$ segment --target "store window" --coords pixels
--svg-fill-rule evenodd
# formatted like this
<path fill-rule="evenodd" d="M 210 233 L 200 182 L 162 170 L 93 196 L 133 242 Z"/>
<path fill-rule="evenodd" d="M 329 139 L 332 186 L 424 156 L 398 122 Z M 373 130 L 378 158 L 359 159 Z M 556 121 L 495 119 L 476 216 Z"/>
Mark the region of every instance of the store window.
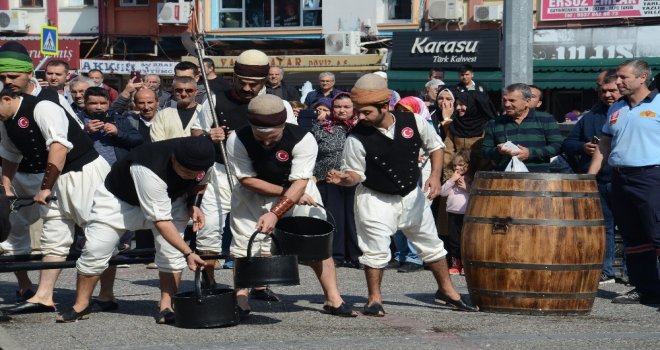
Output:
<path fill-rule="evenodd" d="M 385 0 L 386 9 L 385 7 L 387 21 L 404 21 L 408 22 L 412 20 L 412 5 L 411 0 Z"/>
<path fill-rule="evenodd" d="M 43 0 L 21 0 L 21 4 L 20 7 L 23 8 L 42 8 L 43 6 Z"/>
<path fill-rule="evenodd" d="M 219 0 L 219 27 L 224 28 L 253 28 L 308 27 L 316 27 L 321 26 L 321 20 L 322 0 L 317 0 Z"/>
<path fill-rule="evenodd" d="M 149 0 L 121 0 L 120 5 L 122 7 L 141 6 L 148 6 L 149 2 Z"/>
<path fill-rule="evenodd" d="M 75 8 L 82 7 L 89 7 L 96 6 L 95 0 L 67 0 L 66 4 L 68 8 L 69 7 L 77 7 Z"/>

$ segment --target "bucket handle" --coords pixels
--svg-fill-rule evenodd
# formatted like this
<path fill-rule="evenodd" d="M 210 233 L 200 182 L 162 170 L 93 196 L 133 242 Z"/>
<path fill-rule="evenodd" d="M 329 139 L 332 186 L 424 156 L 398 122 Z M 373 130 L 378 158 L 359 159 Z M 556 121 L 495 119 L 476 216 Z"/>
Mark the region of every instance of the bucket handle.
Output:
<path fill-rule="evenodd" d="M 249 240 L 247 250 L 247 256 L 250 260 L 252 257 L 252 253 L 251 255 L 252 247 L 253 243 L 258 234 L 262 233 L 261 232 L 257 230 L 252 235 Z M 281 249 L 279 243 L 277 239 L 274 235 L 270 235 L 271 238 L 276 247 L 276 251 L 280 251 L 283 255 L 285 254 Z M 263 233 L 267 236 L 268 234 Z"/>
<path fill-rule="evenodd" d="M 323 209 L 326 214 L 326 217 L 330 219 L 332 221 L 330 222 L 332 225 L 334 230 L 337 230 L 337 226 L 336 221 L 334 217 L 330 211 L 322 205 L 317 203 L 317 207 Z"/>
<path fill-rule="evenodd" d="M 205 299 L 202 294 L 201 281 L 201 267 L 198 266 L 195 271 L 194 278 L 195 289 L 195 293 L 197 300 L 197 302 L 201 304 L 205 302 Z"/>

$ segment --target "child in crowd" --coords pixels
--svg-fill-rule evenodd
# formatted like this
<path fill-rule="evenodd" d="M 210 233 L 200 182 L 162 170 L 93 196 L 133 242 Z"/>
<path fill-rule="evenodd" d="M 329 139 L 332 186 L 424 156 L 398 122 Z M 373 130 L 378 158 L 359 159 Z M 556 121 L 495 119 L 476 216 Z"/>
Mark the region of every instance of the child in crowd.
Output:
<path fill-rule="evenodd" d="M 448 229 L 448 241 L 445 243 L 452 262 L 449 272 L 451 275 L 464 274 L 463 266 L 461 261 L 460 250 L 461 233 L 463 221 L 469 195 L 469 189 L 472 179 L 469 163 L 470 163 L 470 150 L 460 150 L 454 156 L 451 163 L 453 170 L 453 175 L 442 186 L 440 196 L 447 197 Z"/>

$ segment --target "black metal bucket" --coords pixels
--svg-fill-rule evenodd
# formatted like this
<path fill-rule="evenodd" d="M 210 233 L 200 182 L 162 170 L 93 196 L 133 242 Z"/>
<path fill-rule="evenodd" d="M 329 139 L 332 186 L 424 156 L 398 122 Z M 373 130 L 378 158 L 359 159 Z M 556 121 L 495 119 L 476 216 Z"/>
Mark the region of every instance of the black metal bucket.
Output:
<path fill-rule="evenodd" d="M 236 258 L 234 261 L 234 288 L 247 288 L 263 286 L 278 286 L 300 285 L 298 266 L 298 260 L 296 255 L 255 256 L 251 256 L 252 246 L 255 238 L 260 232 L 256 231 L 250 238 L 247 250 L 247 257 Z M 271 236 L 277 251 L 281 251 L 277 237 Z"/>
<path fill-rule="evenodd" d="M 173 296 L 173 305 L 175 316 L 175 326 L 182 328 L 211 328 L 237 325 L 239 321 L 238 307 L 236 303 L 235 291 L 232 289 L 202 289 L 200 276 L 201 270 L 198 268 L 195 272 L 195 290 L 188 292 L 178 293 Z"/>
<path fill-rule="evenodd" d="M 333 253 L 333 237 L 336 224 L 326 221 L 318 218 L 297 216 L 291 216 L 279 220 L 275 228 L 273 235 L 279 240 L 281 248 L 287 253 L 297 255 L 299 261 L 319 261 L 327 259 L 331 257 Z M 328 213 L 329 216 L 332 220 L 332 216 Z"/>

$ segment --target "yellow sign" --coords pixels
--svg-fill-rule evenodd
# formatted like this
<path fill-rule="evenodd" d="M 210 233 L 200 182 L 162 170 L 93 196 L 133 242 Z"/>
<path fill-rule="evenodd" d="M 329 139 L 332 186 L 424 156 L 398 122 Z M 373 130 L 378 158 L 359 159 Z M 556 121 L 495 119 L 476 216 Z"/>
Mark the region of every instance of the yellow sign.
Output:
<path fill-rule="evenodd" d="M 383 56 L 376 54 L 369 54 L 367 55 L 304 55 L 282 56 L 269 56 L 271 66 L 278 66 L 289 72 L 304 71 L 376 71 L 384 69 L 382 62 Z M 210 56 L 216 67 L 216 72 L 227 73 L 233 72 L 233 67 L 237 56 Z M 198 62 L 196 57 L 190 56 L 183 56 L 182 61 Z"/>

